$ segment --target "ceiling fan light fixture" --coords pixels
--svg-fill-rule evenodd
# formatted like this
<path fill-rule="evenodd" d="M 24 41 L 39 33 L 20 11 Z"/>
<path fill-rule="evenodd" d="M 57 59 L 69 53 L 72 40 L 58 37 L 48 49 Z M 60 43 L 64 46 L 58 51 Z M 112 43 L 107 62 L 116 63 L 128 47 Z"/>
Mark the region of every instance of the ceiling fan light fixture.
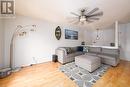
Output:
<path fill-rule="evenodd" d="M 86 17 L 85 16 L 81 16 L 80 18 L 80 22 L 82 22 L 86 21 Z"/>

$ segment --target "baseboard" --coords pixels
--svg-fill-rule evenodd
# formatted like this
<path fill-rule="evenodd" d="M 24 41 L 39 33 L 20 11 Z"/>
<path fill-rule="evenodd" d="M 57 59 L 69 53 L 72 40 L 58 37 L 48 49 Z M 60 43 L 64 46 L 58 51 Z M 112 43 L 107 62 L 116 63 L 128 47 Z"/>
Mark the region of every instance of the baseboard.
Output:
<path fill-rule="evenodd" d="M 49 60 L 47 61 L 41 62 L 30 64 L 20 66 L 22 67 L 22 68 L 35 65 L 40 64 L 47 63 L 48 62 L 52 62 Z"/>
<path fill-rule="evenodd" d="M 130 59 L 122 59 L 121 57 L 121 60 L 128 61 L 130 61 Z"/>

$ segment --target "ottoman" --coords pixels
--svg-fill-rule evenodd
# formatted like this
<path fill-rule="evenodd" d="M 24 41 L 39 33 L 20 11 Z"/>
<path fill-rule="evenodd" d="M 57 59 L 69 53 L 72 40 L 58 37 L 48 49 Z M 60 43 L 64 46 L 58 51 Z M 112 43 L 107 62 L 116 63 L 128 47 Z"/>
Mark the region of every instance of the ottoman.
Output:
<path fill-rule="evenodd" d="M 101 63 L 101 59 L 99 57 L 90 55 L 79 55 L 81 56 L 76 56 L 75 59 L 75 63 L 76 65 L 89 71 L 89 72 L 93 72 L 95 70 L 100 67 Z"/>

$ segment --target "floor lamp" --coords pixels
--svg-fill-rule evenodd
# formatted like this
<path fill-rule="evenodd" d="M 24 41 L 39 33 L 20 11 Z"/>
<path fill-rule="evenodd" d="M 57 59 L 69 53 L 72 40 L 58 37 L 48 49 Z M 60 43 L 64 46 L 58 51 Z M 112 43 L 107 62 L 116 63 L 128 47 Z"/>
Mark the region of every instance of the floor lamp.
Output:
<path fill-rule="evenodd" d="M 14 67 L 14 61 L 13 57 L 14 47 L 15 38 L 18 36 L 23 36 L 27 34 L 29 30 L 30 31 L 32 32 L 35 31 L 36 27 L 36 25 L 28 25 L 24 26 L 18 25 L 15 30 L 11 39 L 10 48 L 10 66 L 7 68 L 3 68 L 5 69 L 0 70 L 0 78 L 6 77 L 7 76 L 11 74 L 11 72 L 20 70 L 20 68 L 16 67 L 18 68 Z M 27 28 L 30 27 L 32 28 Z"/>

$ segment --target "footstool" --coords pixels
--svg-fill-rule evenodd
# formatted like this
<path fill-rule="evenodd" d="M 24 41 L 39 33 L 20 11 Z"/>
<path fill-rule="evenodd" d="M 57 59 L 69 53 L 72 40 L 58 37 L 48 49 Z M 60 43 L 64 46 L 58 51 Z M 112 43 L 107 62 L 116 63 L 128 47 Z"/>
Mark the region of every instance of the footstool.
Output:
<path fill-rule="evenodd" d="M 76 65 L 89 71 L 89 72 L 93 72 L 95 70 L 100 67 L 101 63 L 101 59 L 99 57 L 90 55 L 79 55 L 81 56 L 76 56 L 75 59 L 75 63 Z"/>

